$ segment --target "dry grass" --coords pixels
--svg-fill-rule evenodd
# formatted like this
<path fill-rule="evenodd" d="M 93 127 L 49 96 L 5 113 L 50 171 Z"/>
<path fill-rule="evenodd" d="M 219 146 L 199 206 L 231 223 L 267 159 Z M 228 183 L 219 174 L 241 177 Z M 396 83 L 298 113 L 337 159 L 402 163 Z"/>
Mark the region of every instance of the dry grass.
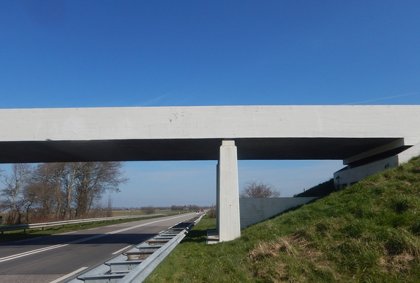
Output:
<path fill-rule="evenodd" d="M 379 263 L 381 267 L 383 267 L 383 272 L 393 273 L 398 272 L 396 273 L 406 272 L 408 271 L 410 266 L 413 264 L 416 259 L 416 257 L 406 252 L 402 253 L 403 254 L 392 256 L 384 256 L 380 258 Z"/>
<path fill-rule="evenodd" d="M 317 249 L 298 232 L 291 236 L 281 237 L 274 241 L 264 242 L 258 243 L 255 248 L 248 253 L 249 260 L 254 272 L 255 277 L 272 282 L 280 282 L 293 281 L 297 279 L 301 282 L 309 280 L 311 269 L 315 269 L 323 273 L 327 273 L 336 280 L 340 277 L 331 270 L 331 263 L 326 260 L 324 255 L 321 251 Z M 301 267 L 307 266 L 309 268 L 303 268 L 299 278 L 295 277 L 290 267 L 297 264 L 301 264 Z"/>

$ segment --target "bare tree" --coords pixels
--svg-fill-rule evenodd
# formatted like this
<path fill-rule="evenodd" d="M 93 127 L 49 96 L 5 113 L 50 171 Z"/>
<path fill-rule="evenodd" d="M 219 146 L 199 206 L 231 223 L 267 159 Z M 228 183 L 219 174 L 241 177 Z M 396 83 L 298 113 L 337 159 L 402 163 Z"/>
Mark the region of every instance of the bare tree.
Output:
<path fill-rule="evenodd" d="M 2 180 L 4 187 L 1 191 L 2 198 L 3 196 L 2 206 L 8 213 L 8 217 L 7 222 L 13 224 L 17 224 L 22 223 L 22 218 L 25 212 L 27 212 L 29 208 L 32 204 L 33 199 L 27 197 L 29 196 L 26 191 L 29 183 L 32 170 L 31 166 L 27 164 L 14 164 L 11 171 L 10 175 L 3 175 Z"/>
<path fill-rule="evenodd" d="M 243 191 L 241 195 L 241 197 L 250 198 L 267 198 L 276 197 L 280 196 L 280 193 L 272 188 L 270 185 L 262 183 L 252 182 L 248 184 L 247 184 Z"/>
<path fill-rule="evenodd" d="M 105 192 L 109 190 L 118 191 L 118 185 L 126 180 L 121 177 L 121 163 L 117 162 L 78 162 L 74 163 L 50 163 L 38 165 L 34 171 L 26 187 L 24 197 L 30 204 L 27 211 L 29 216 L 29 209 L 33 207 L 37 219 L 63 219 L 75 217 L 83 217 L 90 213 L 92 209 L 101 198 Z"/>
<path fill-rule="evenodd" d="M 121 162 L 80 162 L 73 164 L 77 167 L 76 170 L 75 198 L 76 202 L 76 217 L 81 217 L 87 214 L 91 209 L 94 203 L 101 198 L 103 193 L 107 191 L 118 191 L 118 185 L 125 181 L 125 179 L 121 177 Z"/>
<path fill-rule="evenodd" d="M 107 206 L 106 215 L 107 217 L 111 217 L 112 215 L 112 199 L 110 194 L 108 197 L 108 202 Z"/>
<path fill-rule="evenodd" d="M 63 218 L 71 218 L 72 216 L 73 205 L 74 199 L 74 194 L 77 174 L 77 164 L 71 163 L 64 163 L 63 172 L 61 179 L 62 189 L 64 195 L 64 199 Z"/>
<path fill-rule="evenodd" d="M 5 204 L 3 200 L 3 187 L 4 186 L 0 185 L 0 212 L 1 212 L 7 209 Z M 3 181 L 5 177 L 4 176 L 4 170 L 0 169 L 0 184 L 4 183 Z"/>
<path fill-rule="evenodd" d="M 58 219 L 63 218 L 65 210 L 65 196 L 63 190 L 62 191 L 63 184 L 62 180 L 64 176 L 65 163 L 47 163 L 38 165 L 36 169 L 34 170 L 28 190 L 35 198 L 35 202 L 34 206 L 37 207 L 37 217 L 43 219 L 53 218 Z"/>

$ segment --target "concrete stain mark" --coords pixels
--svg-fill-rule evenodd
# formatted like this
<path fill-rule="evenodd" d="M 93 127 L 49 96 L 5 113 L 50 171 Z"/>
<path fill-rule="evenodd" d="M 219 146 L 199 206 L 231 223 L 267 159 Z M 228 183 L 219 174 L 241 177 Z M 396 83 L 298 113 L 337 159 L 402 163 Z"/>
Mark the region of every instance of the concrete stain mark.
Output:
<path fill-rule="evenodd" d="M 182 112 L 180 113 L 172 113 L 170 119 L 169 117 L 169 122 L 171 123 L 179 119 L 180 118 L 184 118 L 185 116 L 186 115 Z"/>

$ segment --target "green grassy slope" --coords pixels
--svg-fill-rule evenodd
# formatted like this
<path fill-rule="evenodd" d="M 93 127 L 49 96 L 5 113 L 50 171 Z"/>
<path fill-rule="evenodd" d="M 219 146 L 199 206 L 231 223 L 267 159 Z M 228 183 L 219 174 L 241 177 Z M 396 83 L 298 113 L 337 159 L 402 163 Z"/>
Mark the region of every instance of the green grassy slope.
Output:
<path fill-rule="evenodd" d="M 241 238 L 231 242 L 214 245 L 205 245 L 205 229 L 215 224 L 213 219 L 204 219 L 149 278 L 147 282 L 321 282 L 420 282 L 420 157 L 402 166 L 365 179 L 357 184 L 315 202 L 243 230 Z"/>

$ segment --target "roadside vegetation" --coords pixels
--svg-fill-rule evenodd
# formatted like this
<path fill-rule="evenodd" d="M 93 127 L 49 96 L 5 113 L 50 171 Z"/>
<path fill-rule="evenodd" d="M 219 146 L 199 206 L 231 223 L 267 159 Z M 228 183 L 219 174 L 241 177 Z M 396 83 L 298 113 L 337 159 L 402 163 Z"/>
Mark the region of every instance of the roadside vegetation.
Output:
<path fill-rule="evenodd" d="M 117 224 L 149 219 L 162 217 L 171 215 L 169 212 L 168 214 L 152 215 L 144 216 L 136 218 L 123 219 L 115 220 L 107 220 L 89 223 L 71 224 L 61 226 L 57 226 L 43 229 L 30 229 L 23 231 L 22 229 L 14 231 L 4 231 L 4 233 L 0 234 L 0 243 L 13 241 L 52 235 L 74 231 L 84 230 L 99 227 Z"/>
<path fill-rule="evenodd" d="M 100 208 L 100 201 L 105 193 L 109 191 L 118 191 L 120 184 L 127 180 L 122 177 L 121 162 L 65 162 L 63 163 L 45 163 L 36 165 L 26 164 L 14 164 L 9 172 L 0 172 L 0 212 L 3 212 L 3 223 L 10 224 L 17 224 L 96 217 L 111 216 L 111 201 L 106 209 Z"/>
<path fill-rule="evenodd" d="M 416 158 L 404 165 L 378 174 L 340 191 L 332 193 L 327 197 L 248 228 L 242 231 L 242 237 L 234 241 L 213 245 L 205 245 L 206 230 L 215 227 L 215 219 L 207 218 L 203 219 L 186 238 L 156 270 L 146 282 L 419 282 L 420 270 L 420 158 Z"/>
<path fill-rule="evenodd" d="M 44 236 L 48 236 L 67 232 L 83 230 L 92 228 L 136 221 L 162 217 L 175 215 L 197 211 L 197 206 L 193 205 L 185 206 L 173 206 L 169 208 L 162 207 L 157 208 L 153 208 L 153 213 L 150 213 L 150 207 L 134 209 L 120 209 L 112 210 L 112 216 L 132 216 L 134 218 L 114 220 L 107 220 L 89 223 L 69 224 L 41 229 L 40 228 L 32 229 L 20 229 L 12 231 L 6 231 L 0 232 L 0 243 Z M 2 226 L 0 225 L 0 231 Z"/>
<path fill-rule="evenodd" d="M 189 204 L 191 205 L 173 205 L 169 207 L 159 207 L 149 206 L 137 208 L 122 208 L 118 209 L 116 208 L 112 210 L 112 216 L 121 216 L 140 215 L 144 215 L 160 213 L 169 215 L 173 214 L 177 214 L 185 212 L 193 212 L 202 210 L 208 207 L 202 207 L 195 205 Z"/>

